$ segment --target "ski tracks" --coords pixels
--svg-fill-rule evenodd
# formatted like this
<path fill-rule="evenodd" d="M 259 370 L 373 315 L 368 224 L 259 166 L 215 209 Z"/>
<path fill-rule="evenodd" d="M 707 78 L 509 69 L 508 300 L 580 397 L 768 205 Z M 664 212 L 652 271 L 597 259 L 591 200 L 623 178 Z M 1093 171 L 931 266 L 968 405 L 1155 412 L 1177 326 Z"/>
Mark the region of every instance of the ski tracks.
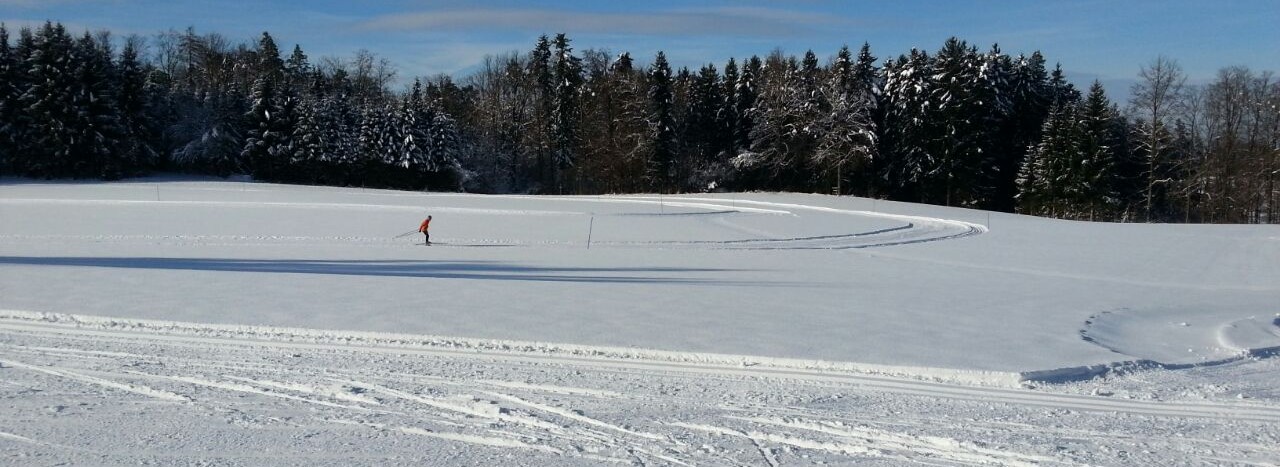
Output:
<path fill-rule="evenodd" d="M 978 465 L 1069 465 L 1141 460 L 1227 458 L 1250 462 L 1280 458 L 1275 426 L 1280 426 L 1280 406 L 1250 401 L 1161 402 L 945 383 L 844 372 L 728 365 L 571 358 L 550 354 L 468 350 L 429 352 L 421 349 L 275 341 L 219 330 L 216 337 L 183 338 L 160 331 L 114 331 L 8 318 L 0 321 L 0 376 L 11 385 L 0 386 L 0 397 L 21 404 L 7 415 L 0 410 L 0 441 L 76 461 L 79 455 L 118 448 L 92 445 L 96 430 L 111 433 L 117 419 L 78 413 L 82 404 L 105 404 L 133 414 L 129 407 L 144 407 L 145 420 L 159 428 L 185 422 L 183 432 L 198 433 L 221 426 L 284 446 L 283 456 L 301 439 L 323 433 L 341 443 L 362 440 L 371 459 L 404 459 L 426 446 L 471 446 L 457 455 L 474 456 L 497 451 L 533 463 L 557 462 L 687 465 L 782 465 L 799 459 L 843 463 L 875 458 L 904 463 Z M 50 412 L 85 417 L 77 434 L 65 438 L 37 436 Z M 194 461 L 211 447 L 189 435 L 185 450 Z M 1143 445 L 1149 453 L 1123 459 L 1113 457 L 1130 445 Z M 1217 432 L 1169 440 L 1192 427 L 1216 427 Z M 472 456 L 461 463 L 486 463 Z"/>

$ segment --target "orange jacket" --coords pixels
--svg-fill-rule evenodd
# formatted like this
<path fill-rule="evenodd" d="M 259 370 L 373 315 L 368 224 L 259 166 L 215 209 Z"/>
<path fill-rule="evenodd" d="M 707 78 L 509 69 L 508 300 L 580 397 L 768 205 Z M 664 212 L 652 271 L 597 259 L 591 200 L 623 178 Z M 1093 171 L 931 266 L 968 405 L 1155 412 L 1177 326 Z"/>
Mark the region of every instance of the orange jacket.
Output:
<path fill-rule="evenodd" d="M 425 232 L 427 231 L 429 227 L 430 219 L 424 219 L 424 220 L 421 224 L 418 230 L 420 232 Z"/>

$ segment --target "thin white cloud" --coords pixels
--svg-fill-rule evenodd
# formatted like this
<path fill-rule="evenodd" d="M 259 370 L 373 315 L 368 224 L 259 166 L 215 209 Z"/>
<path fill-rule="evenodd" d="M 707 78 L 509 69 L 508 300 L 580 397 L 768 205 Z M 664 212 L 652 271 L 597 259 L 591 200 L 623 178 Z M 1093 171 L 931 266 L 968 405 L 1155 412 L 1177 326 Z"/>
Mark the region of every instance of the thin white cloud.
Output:
<path fill-rule="evenodd" d="M 838 19 L 823 15 L 779 9 L 734 7 L 730 8 L 673 10 L 650 12 L 577 12 L 547 9 L 475 9 L 423 11 L 380 16 L 358 23 L 357 28 L 366 31 L 453 31 L 485 29 L 506 31 L 591 33 L 602 34 L 703 36 L 712 35 L 747 36 L 784 36 L 811 32 L 814 27 L 830 27 L 838 24 Z"/>
<path fill-rule="evenodd" d="M 0 7 L 9 7 L 30 9 L 34 9 L 78 2 L 91 2 L 100 0 L 0 0 Z"/>

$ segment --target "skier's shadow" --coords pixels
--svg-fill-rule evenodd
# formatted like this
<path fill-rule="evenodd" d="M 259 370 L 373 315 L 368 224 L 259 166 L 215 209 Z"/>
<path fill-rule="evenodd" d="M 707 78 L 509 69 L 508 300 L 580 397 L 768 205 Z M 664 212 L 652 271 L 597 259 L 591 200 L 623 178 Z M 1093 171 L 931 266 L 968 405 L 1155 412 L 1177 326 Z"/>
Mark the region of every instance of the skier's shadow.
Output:
<path fill-rule="evenodd" d="M 351 260 L 284 260 L 193 258 L 116 257 L 26 257 L 0 256 L 0 265 L 60 266 L 136 269 L 208 271 L 365 276 L 551 282 L 684 284 L 754 286 L 783 285 L 775 282 L 740 281 L 718 279 L 712 278 L 719 273 L 744 271 L 740 269 L 662 267 L 544 267 L 492 261 Z M 705 278 L 683 277 L 689 275 L 710 276 Z"/>

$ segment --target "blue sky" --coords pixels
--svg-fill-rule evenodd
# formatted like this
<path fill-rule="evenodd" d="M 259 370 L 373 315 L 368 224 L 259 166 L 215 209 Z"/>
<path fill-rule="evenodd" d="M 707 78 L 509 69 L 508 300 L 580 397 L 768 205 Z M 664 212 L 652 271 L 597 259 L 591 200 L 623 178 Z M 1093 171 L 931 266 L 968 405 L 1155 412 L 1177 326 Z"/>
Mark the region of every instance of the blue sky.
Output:
<path fill-rule="evenodd" d="M 1050 1 L 965 0 L 794 1 L 790 2 L 736 1 L 681 2 L 658 0 L 631 2 L 566 0 L 561 2 L 416 0 L 355 1 L 313 0 L 0 0 L 0 19 L 11 28 L 58 20 L 75 30 L 107 28 L 119 35 L 151 35 L 162 29 L 194 26 L 198 32 L 219 32 L 235 40 L 253 41 L 264 29 L 272 33 L 285 51 L 297 42 L 314 59 L 327 55 L 346 56 L 363 47 L 393 61 L 402 77 L 440 73 L 465 74 L 486 54 L 529 49 L 539 33 L 567 32 L 578 49 L 589 47 L 631 52 L 640 62 L 649 62 L 657 50 L 664 50 L 676 65 L 696 66 L 709 60 L 720 66 L 730 56 L 762 55 L 777 47 L 796 55 L 810 49 L 827 58 L 845 43 L 855 48 L 866 40 L 881 59 L 918 47 L 932 51 L 953 35 L 984 47 L 998 42 L 1006 53 L 1042 51 L 1051 62 L 1061 62 L 1077 82 L 1101 79 L 1114 94 L 1123 94 L 1141 65 L 1162 54 L 1178 60 L 1193 81 L 1210 80 L 1219 68 L 1234 65 L 1280 71 L 1280 0 L 1072 0 Z"/>

